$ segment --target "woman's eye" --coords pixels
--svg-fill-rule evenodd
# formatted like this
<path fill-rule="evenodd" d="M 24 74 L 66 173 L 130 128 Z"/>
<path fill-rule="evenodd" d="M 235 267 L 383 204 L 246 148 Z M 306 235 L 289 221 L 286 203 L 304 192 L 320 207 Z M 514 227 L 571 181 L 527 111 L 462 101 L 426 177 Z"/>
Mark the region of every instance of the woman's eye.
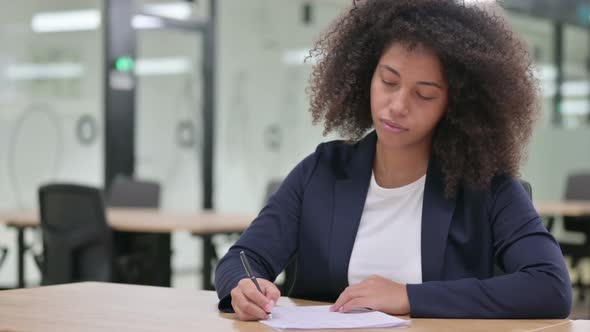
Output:
<path fill-rule="evenodd" d="M 431 97 L 425 96 L 419 93 L 417 93 L 418 97 L 422 99 L 427 101 L 435 99 L 435 97 Z"/>
<path fill-rule="evenodd" d="M 382 79 L 382 81 L 385 85 L 392 86 L 396 85 L 398 83 L 394 82 L 393 82 Z"/>

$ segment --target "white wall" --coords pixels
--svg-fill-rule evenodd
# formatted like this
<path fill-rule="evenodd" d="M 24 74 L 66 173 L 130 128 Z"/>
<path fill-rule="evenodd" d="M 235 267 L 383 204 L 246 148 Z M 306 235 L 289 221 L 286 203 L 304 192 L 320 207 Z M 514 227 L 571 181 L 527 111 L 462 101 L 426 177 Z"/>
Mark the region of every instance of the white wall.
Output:
<path fill-rule="evenodd" d="M 532 141 L 529 147 L 529 156 L 522 173 L 524 178 L 531 182 L 533 189 L 535 199 L 544 200 L 557 200 L 563 198 L 567 174 L 573 172 L 583 170 L 590 170 L 590 130 L 583 128 L 572 130 L 554 128 L 538 128 L 535 132 Z"/>

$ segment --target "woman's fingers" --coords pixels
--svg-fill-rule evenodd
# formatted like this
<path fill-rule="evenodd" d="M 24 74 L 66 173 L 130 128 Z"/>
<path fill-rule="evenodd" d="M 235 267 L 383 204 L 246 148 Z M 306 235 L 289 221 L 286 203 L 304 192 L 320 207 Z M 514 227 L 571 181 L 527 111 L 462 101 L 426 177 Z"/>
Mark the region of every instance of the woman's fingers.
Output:
<path fill-rule="evenodd" d="M 267 318 L 274 305 L 280 296 L 280 292 L 272 282 L 262 279 L 258 279 L 258 281 L 266 295 L 260 292 L 251 279 L 246 278 L 241 280 L 238 284 L 231 292 L 232 302 L 232 306 L 237 315 L 240 320 L 258 320 Z"/>
<path fill-rule="evenodd" d="M 340 295 L 335 303 L 330 308 L 331 311 L 339 311 L 340 307 L 354 298 L 358 297 L 360 295 L 359 292 L 360 286 L 358 285 L 354 285 L 346 288 Z"/>

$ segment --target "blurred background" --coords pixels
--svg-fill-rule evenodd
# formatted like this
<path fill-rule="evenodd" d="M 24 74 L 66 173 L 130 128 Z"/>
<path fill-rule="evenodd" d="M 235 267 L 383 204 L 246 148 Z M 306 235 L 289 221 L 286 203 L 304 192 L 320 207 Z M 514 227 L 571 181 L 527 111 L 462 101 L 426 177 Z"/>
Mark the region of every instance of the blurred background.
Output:
<path fill-rule="evenodd" d="M 321 136 L 322 128 L 312 126 L 305 91 L 312 65 L 303 61 L 321 31 L 351 4 L 350 0 L 197 0 L 189 1 L 111 0 L 24 0 L 4 3 L 0 16 L 0 96 L 0 211 L 38 211 L 38 187 L 48 183 L 71 183 L 101 188 L 108 194 L 118 174 L 159 184 L 158 210 L 188 215 L 212 208 L 215 212 L 255 215 L 266 199 L 269 183 L 286 175 L 298 161 L 313 151 L 319 142 L 336 138 Z M 505 0 L 500 3 L 514 29 L 526 41 L 541 84 L 542 115 L 534 134 L 521 176 L 532 184 L 534 201 L 560 201 L 565 200 L 568 175 L 590 170 L 590 0 Z M 220 256 L 236 236 L 203 237 L 184 231 L 166 233 L 163 248 L 170 248 L 171 287 L 204 288 L 202 277 L 204 240 L 212 243 Z M 582 253 L 576 255 L 572 278 L 582 288 L 590 283 L 588 237 L 584 230 L 567 231 L 559 213 L 549 213 L 552 233 L 563 243 L 582 246 Z M 18 284 L 17 226 L 0 223 L 0 247 L 7 250 L 0 268 L 0 287 L 11 288 Z M 44 263 L 34 259 L 43 252 L 41 230 L 31 227 L 22 232 L 26 246 L 23 269 L 25 286 L 40 285 Z M 114 237 L 119 246 L 136 241 L 124 236 Z M 578 307 L 577 317 L 590 315 L 587 308 Z"/>

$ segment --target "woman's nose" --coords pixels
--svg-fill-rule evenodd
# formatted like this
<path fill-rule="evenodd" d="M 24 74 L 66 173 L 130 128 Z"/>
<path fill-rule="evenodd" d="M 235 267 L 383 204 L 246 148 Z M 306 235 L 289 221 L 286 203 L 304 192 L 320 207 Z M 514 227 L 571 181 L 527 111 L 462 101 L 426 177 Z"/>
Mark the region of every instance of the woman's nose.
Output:
<path fill-rule="evenodd" d="M 396 93 L 392 95 L 390 102 L 389 108 L 392 113 L 399 116 L 405 116 L 408 114 L 409 110 L 408 106 L 409 102 L 408 103 L 409 96 L 407 92 L 400 88 Z"/>

